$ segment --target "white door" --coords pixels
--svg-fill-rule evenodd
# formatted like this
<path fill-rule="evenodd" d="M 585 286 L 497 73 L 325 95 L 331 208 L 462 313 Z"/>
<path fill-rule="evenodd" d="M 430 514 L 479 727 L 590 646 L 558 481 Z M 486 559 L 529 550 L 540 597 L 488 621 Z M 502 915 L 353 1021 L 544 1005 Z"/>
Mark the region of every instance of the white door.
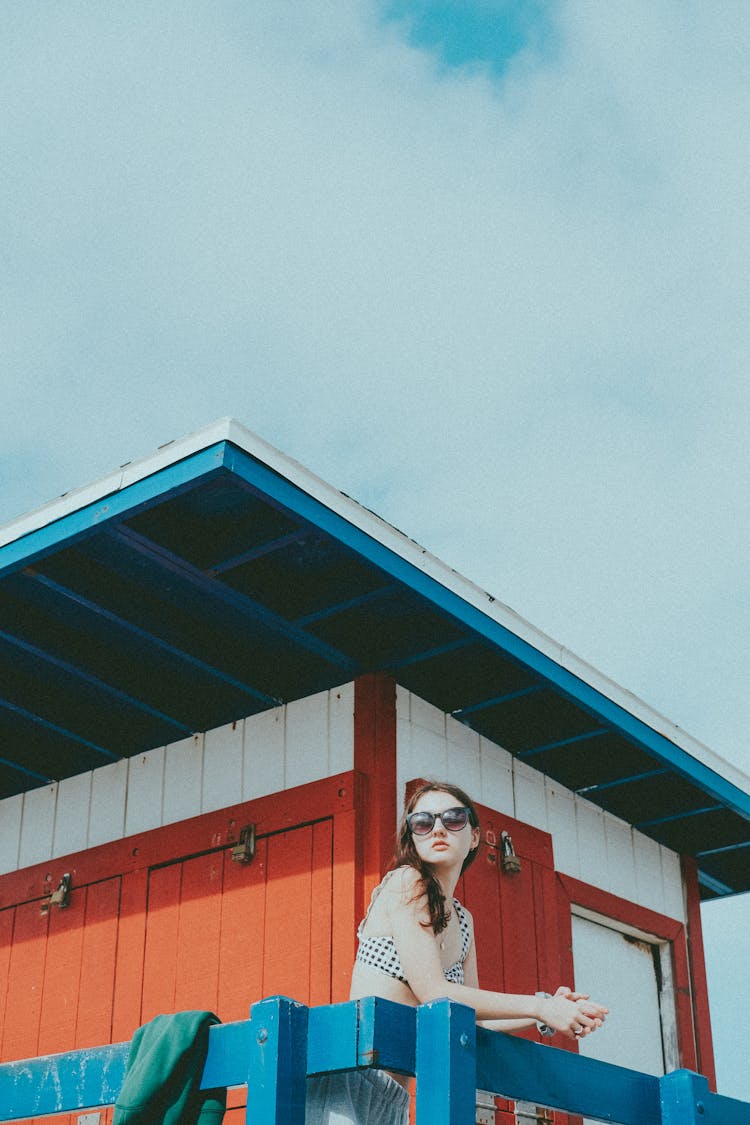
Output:
<path fill-rule="evenodd" d="M 610 1014 L 603 1028 L 580 1041 L 580 1054 L 655 1075 L 661 1075 L 674 1066 L 671 1045 L 674 1039 L 675 1015 L 671 984 L 669 945 L 630 934 L 598 921 L 574 915 L 572 919 L 573 949 L 576 988 L 609 1006 Z"/>

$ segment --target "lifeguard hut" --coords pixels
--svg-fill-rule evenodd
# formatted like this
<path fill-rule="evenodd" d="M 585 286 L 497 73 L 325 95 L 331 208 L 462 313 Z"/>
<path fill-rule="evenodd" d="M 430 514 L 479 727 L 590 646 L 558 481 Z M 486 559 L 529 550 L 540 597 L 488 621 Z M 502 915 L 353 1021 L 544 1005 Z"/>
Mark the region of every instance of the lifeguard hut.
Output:
<path fill-rule="evenodd" d="M 0 536 L 0 1062 L 122 1040 L 155 1014 L 186 1008 L 212 1008 L 225 1022 L 244 1018 L 252 1001 L 278 993 L 314 1006 L 346 999 L 358 921 L 372 889 L 389 865 L 398 808 L 407 787 L 423 776 L 456 780 L 480 802 L 484 836 L 481 854 L 460 892 L 474 914 L 481 982 L 491 989 L 531 993 L 569 982 L 607 1000 L 614 1013 L 603 1032 L 567 1048 L 657 1075 L 681 1066 L 714 1077 L 699 906 L 701 899 L 750 890 L 750 779 L 367 510 L 230 420 L 224 420 L 6 526 Z M 543 1111 L 480 1097 L 478 1120 L 527 1120 Z M 242 1120 L 241 1095 L 234 1096 L 226 1122 Z M 109 1110 L 69 1118 L 95 1125 Z"/>

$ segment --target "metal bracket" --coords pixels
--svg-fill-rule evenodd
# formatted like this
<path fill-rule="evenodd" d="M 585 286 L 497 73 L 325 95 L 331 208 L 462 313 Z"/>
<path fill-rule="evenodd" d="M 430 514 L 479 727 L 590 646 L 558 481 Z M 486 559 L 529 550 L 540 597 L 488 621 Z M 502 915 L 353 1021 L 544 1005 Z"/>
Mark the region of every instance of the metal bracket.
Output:
<path fill-rule="evenodd" d="M 41 913 L 46 914 L 51 906 L 57 906 L 61 909 L 66 908 L 69 904 L 69 898 L 71 890 L 71 875 L 67 873 L 63 875 L 59 884 L 55 891 L 42 903 L 41 909 Z"/>
<path fill-rule="evenodd" d="M 252 861 L 255 855 L 256 845 L 256 828 L 255 823 L 242 828 L 239 834 L 238 843 L 233 846 L 231 852 L 231 856 L 232 860 L 239 863 L 248 864 Z"/>

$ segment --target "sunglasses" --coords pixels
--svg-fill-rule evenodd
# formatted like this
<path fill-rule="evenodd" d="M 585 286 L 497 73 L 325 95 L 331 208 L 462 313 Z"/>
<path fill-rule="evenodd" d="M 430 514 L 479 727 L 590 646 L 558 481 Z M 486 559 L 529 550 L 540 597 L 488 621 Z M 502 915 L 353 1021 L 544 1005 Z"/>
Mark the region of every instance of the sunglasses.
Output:
<path fill-rule="evenodd" d="M 411 812 L 406 818 L 409 829 L 413 835 L 420 836 L 427 835 L 433 830 L 436 820 L 440 819 L 445 829 L 451 832 L 460 832 L 469 821 L 470 811 L 467 807 L 457 806 L 436 814 L 428 811 Z"/>

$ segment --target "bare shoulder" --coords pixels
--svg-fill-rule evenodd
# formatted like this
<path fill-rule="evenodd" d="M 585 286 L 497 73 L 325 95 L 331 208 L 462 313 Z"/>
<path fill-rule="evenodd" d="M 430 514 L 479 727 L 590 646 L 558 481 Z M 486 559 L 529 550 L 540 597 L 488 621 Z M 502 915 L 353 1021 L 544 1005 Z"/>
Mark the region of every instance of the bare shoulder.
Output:
<path fill-rule="evenodd" d="M 384 906 L 388 913 L 389 932 L 395 935 L 404 926 L 410 927 L 418 923 L 417 930 L 429 922 L 426 890 L 421 876 L 416 869 L 408 865 L 393 869 L 383 886 Z"/>
<path fill-rule="evenodd" d="M 425 894 L 424 884 L 418 870 L 408 865 L 403 865 L 392 870 L 382 885 L 383 892 L 392 906 L 407 906 L 418 904 Z"/>
<path fill-rule="evenodd" d="M 383 889 L 392 894 L 399 895 L 408 894 L 410 897 L 423 891 L 422 879 L 417 870 L 409 865 L 402 865 L 391 870 L 382 884 Z"/>

